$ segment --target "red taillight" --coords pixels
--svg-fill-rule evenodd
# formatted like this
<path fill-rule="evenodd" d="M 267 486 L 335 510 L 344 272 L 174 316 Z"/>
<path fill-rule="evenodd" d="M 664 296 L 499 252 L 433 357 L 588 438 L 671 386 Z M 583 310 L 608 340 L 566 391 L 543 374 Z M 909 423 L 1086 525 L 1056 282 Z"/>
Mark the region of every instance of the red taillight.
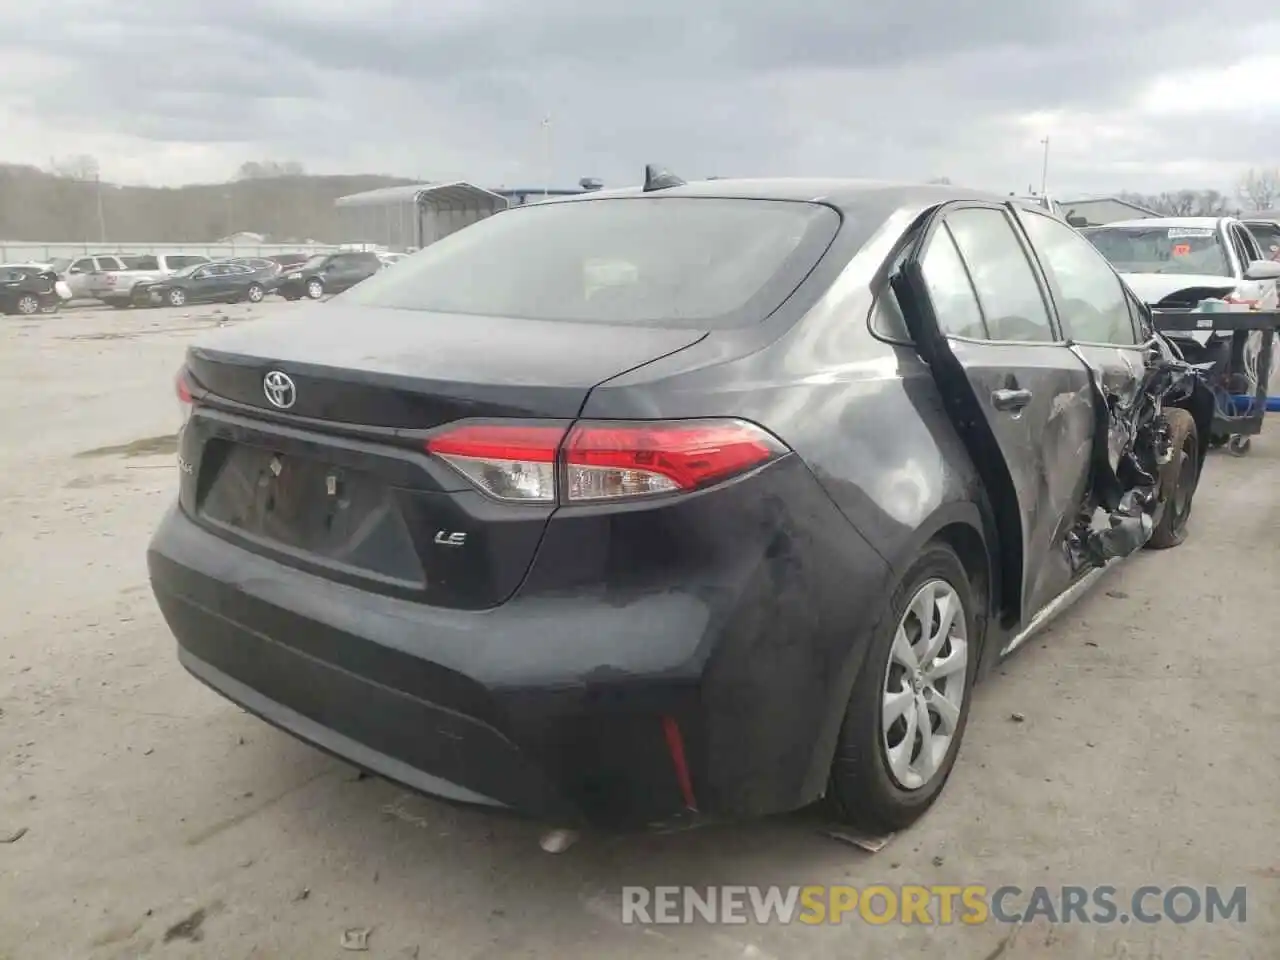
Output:
<path fill-rule="evenodd" d="M 194 401 L 189 376 L 185 366 L 178 371 L 174 382 L 176 395 L 180 406 L 181 423 L 183 427 L 190 418 Z"/>
<path fill-rule="evenodd" d="M 463 425 L 428 440 L 427 450 L 443 458 L 485 492 L 499 499 L 528 502 L 591 502 L 686 492 L 705 487 L 759 466 L 786 453 L 788 449 L 771 434 L 752 424 L 736 420 L 696 420 L 659 422 L 582 422 L 570 428 L 532 425 Z"/>
<path fill-rule="evenodd" d="M 770 434 L 751 424 L 734 420 L 653 423 L 584 423 L 574 426 L 565 442 L 566 500 L 573 501 L 597 500 L 689 491 L 709 485 L 762 464 L 786 452 L 786 448 Z"/>

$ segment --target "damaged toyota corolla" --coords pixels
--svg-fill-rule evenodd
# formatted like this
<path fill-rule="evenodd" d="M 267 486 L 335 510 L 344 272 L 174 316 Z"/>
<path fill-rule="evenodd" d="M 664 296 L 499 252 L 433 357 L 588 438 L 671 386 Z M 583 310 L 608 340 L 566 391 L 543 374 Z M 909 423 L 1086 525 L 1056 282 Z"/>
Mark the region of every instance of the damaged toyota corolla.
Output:
<path fill-rule="evenodd" d="M 933 804 L 955 763 L 976 681 L 1117 557 L 1182 541 L 1205 452 L 1212 400 L 1198 375 L 1152 328 L 1150 315 L 1090 244 L 1047 210 L 946 186 L 795 180 L 694 182 L 651 168 L 644 187 L 511 208 L 456 233 L 303 316 L 221 330 L 190 349 L 176 386 L 185 411 L 179 495 L 149 547 L 150 582 L 188 670 L 212 689 L 283 730 L 379 775 L 442 798 L 519 812 L 560 826 L 663 827 L 789 811 L 825 798 L 842 818 L 872 829 L 903 828 Z"/>

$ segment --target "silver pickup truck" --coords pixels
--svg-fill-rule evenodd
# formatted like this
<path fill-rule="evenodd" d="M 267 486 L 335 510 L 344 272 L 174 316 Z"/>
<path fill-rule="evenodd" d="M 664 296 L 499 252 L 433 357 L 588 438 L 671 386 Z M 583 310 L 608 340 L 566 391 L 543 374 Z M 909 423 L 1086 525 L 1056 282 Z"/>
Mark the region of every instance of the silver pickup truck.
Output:
<path fill-rule="evenodd" d="M 110 270 L 93 274 L 88 280 L 84 296 L 100 300 L 118 309 L 150 304 L 149 298 L 139 294 L 148 285 L 165 278 L 189 266 L 211 262 L 207 256 L 190 254 L 149 254 L 145 255 L 124 255 L 120 257 L 126 268 L 122 270 Z"/>

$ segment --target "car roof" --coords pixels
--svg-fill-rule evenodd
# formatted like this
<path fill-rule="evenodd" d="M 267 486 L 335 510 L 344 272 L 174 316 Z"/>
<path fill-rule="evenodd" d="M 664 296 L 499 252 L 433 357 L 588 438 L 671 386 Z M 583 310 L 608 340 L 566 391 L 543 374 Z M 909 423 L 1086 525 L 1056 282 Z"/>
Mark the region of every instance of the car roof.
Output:
<path fill-rule="evenodd" d="M 564 197 L 553 197 L 529 206 L 553 203 L 593 202 L 602 199 L 642 196 L 806 201 L 826 204 L 842 210 L 852 208 L 868 200 L 894 203 L 901 206 L 929 206 L 951 200 L 971 199 L 1007 203 L 1011 198 L 947 184 L 932 184 L 848 178 L 779 178 L 701 180 L 653 191 L 647 195 L 640 187 L 596 191 Z"/>
<path fill-rule="evenodd" d="M 1145 226 L 1160 227 L 1217 228 L 1221 221 L 1229 218 L 1217 217 L 1171 217 L 1139 218 L 1128 220 L 1116 221 L 1101 225 L 1102 228 L 1119 227 L 1134 227 Z"/>

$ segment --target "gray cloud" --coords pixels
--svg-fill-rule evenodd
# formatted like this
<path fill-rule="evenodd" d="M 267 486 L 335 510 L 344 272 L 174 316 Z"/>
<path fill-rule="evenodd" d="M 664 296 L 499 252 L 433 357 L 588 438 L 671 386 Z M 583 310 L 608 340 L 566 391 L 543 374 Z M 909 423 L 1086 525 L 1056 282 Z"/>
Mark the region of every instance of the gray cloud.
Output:
<path fill-rule="evenodd" d="M 1019 188 L 1039 173 L 1038 132 L 1010 124 L 1011 117 L 1036 111 L 1064 111 L 1081 119 L 1055 131 L 1053 171 L 1065 189 L 1164 189 L 1161 176 L 1217 176 L 1234 165 L 1267 164 L 1280 154 L 1280 128 L 1231 115 L 1245 104 L 1225 89 L 1221 113 L 1158 120 L 1130 114 L 1123 125 L 1133 136 L 1098 140 L 1098 116 L 1123 114 L 1155 76 L 1227 64 L 1259 49 L 1259 37 L 1274 36 L 1280 16 L 1244 0 L 1168 0 L 1154 17 L 1147 5 L 1084 0 L 1075 4 L 994 2 L 965 9 L 937 0 L 855 5 L 843 0 L 778 0 L 627 3 L 620 0 L 434 0 L 429 4 L 399 0 L 182 0 L 146 6 L 100 0 L 50 0 L 17 6 L 0 38 L 0 59 L 10 44 L 56 59 L 61 75 L 34 88 L 0 74 L 0 100 L 52 125 L 73 123 L 154 143 L 181 141 L 229 155 L 236 145 L 306 162 L 312 169 L 372 169 L 418 176 L 465 176 L 486 182 L 546 179 L 548 160 L 540 119 L 551 114 L 550 166 L 558 180 L 590 174 L 630 181 L 646 160 L 661 160 L 692 175 L 809 173 L 917 177 L 947 175 L 983 186 Z M 1152 183 L 1114 182 L 1135 165 L 1144 165 Z M 43 43 L 50 22 L 58 24 L 58 45 Z M 1171 154 L 1188 163 L 1161 173 Z"/>

